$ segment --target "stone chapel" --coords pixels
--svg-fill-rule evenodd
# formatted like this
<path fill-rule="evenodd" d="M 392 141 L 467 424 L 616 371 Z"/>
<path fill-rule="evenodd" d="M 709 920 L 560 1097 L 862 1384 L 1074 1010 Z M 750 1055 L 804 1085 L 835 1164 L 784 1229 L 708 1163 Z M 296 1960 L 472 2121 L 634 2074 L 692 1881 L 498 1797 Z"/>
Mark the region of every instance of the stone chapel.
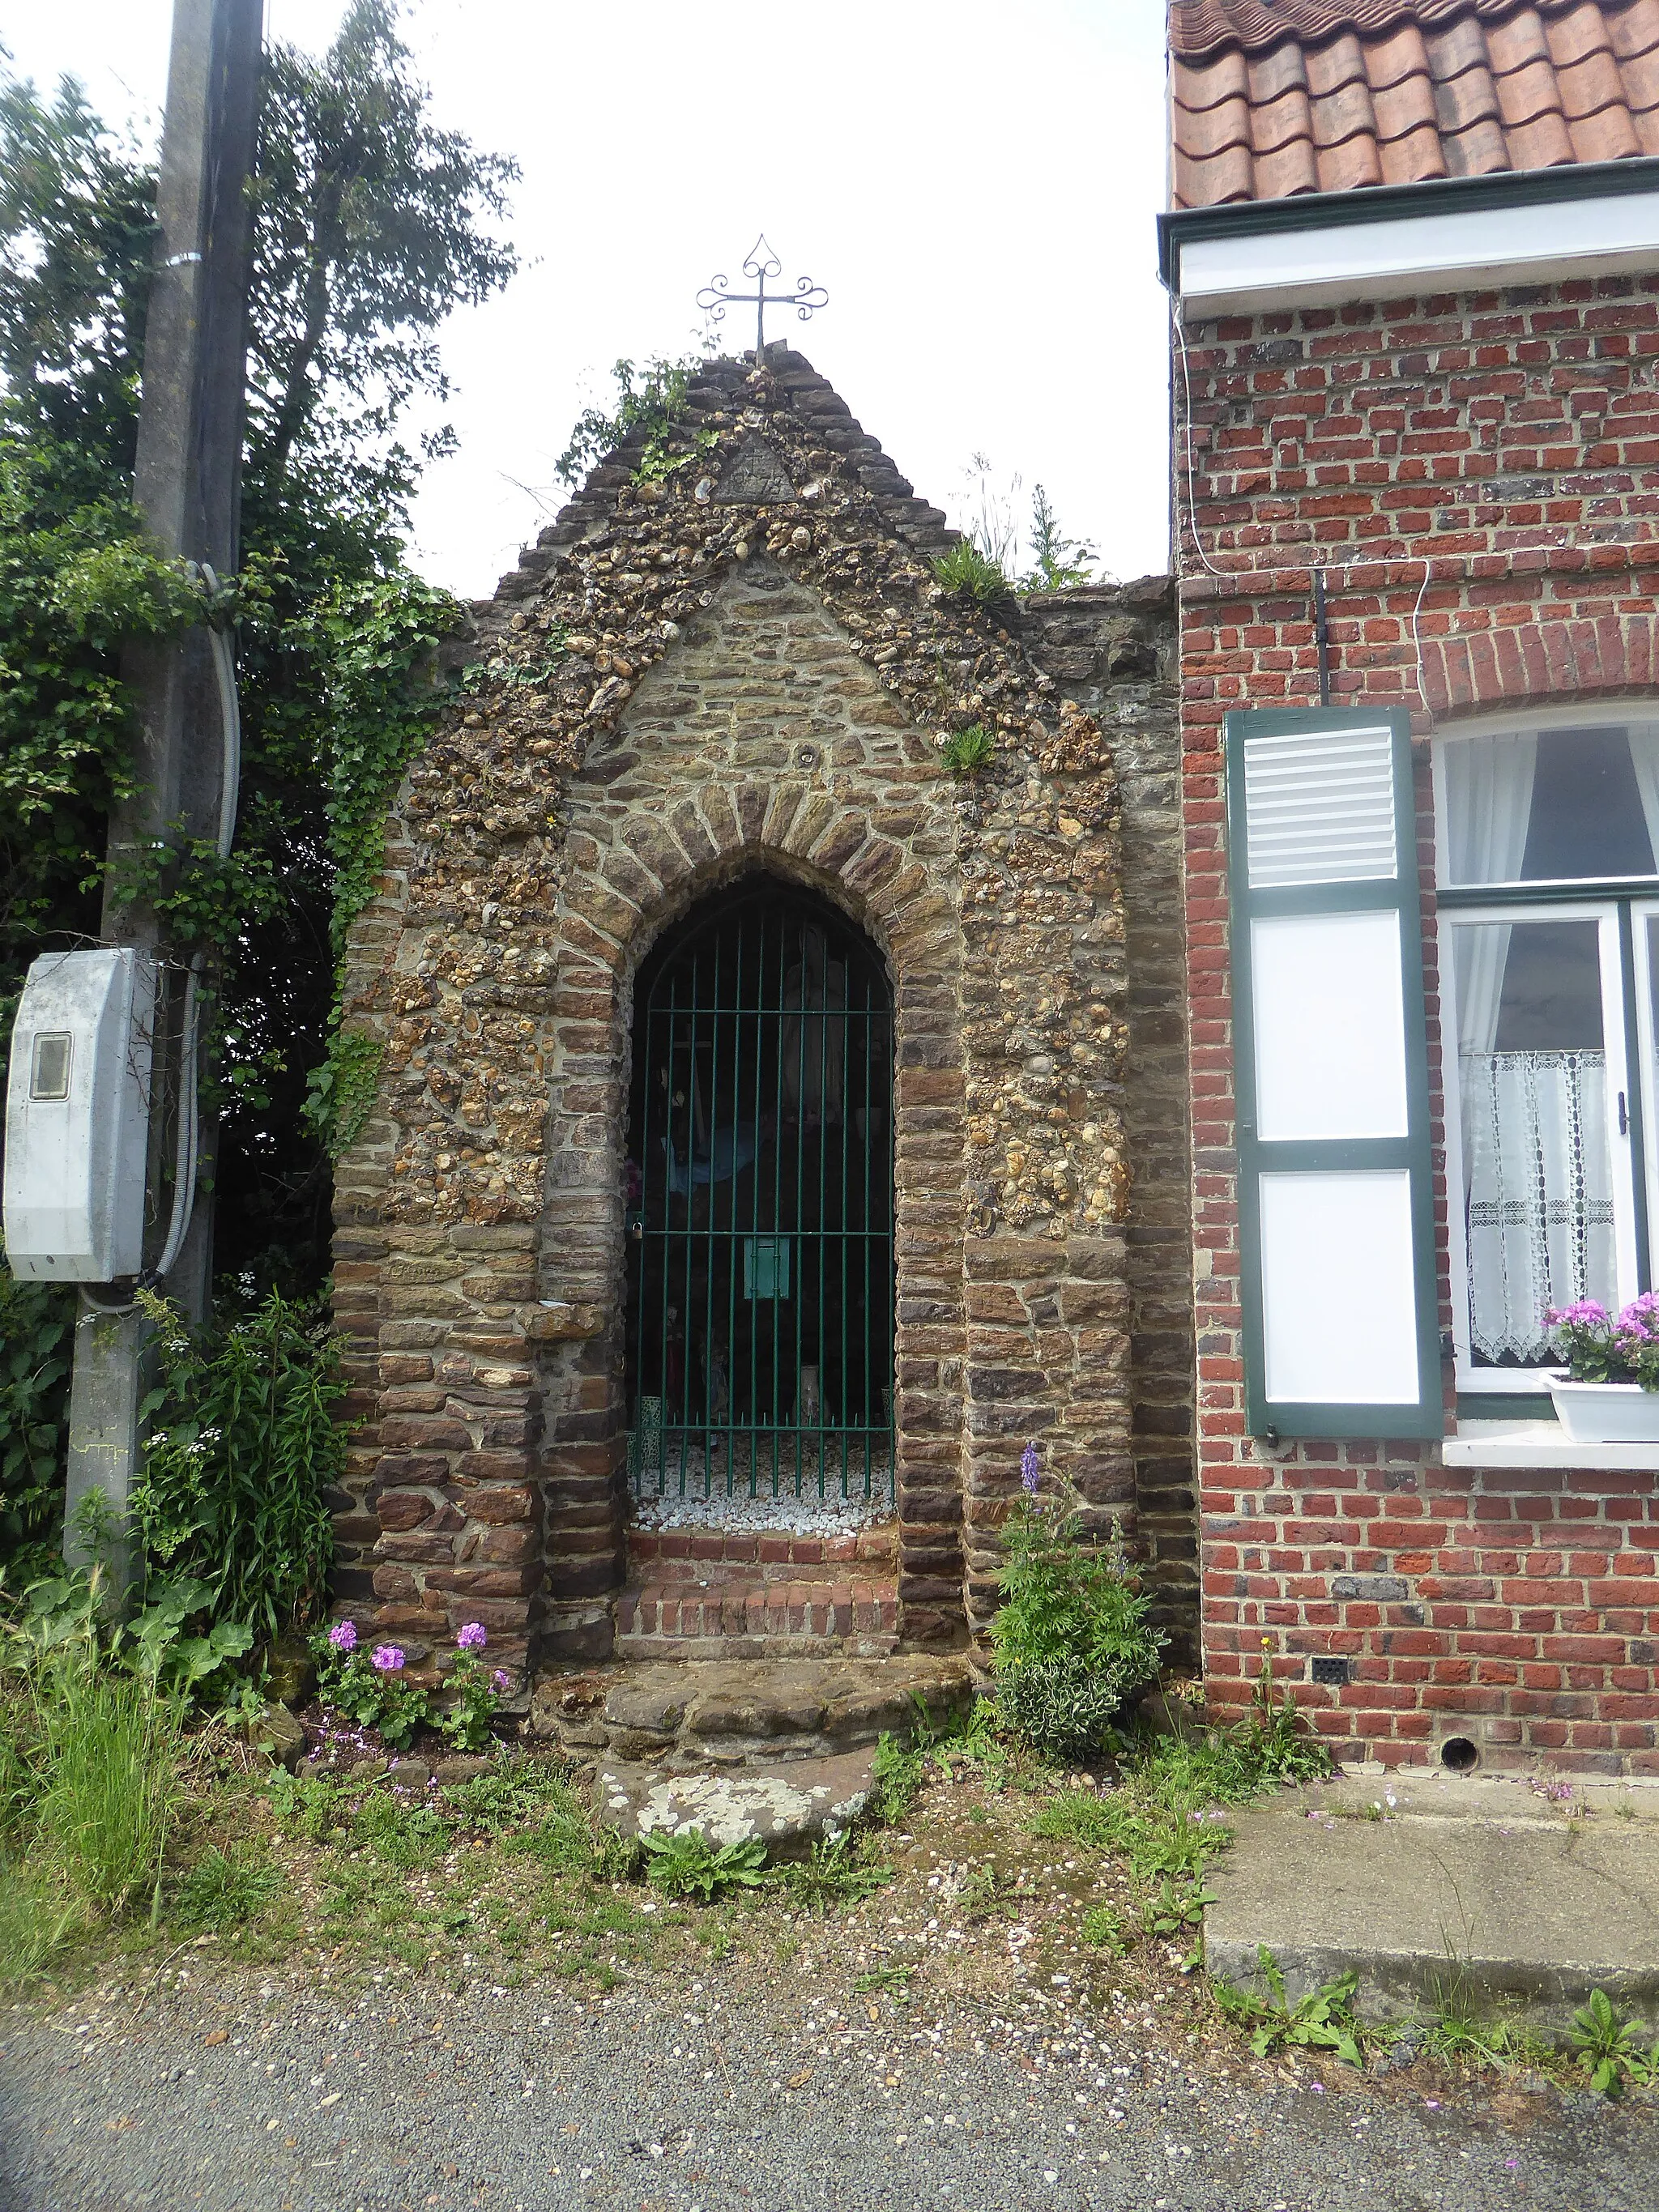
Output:
<path fill-rule="evenodd" d="M 878 1656 L 966 1647 L 994 1606 L 997 1528 L 1029 1443 L 1149 1560 L 1176 1648 L 1191 1650 L 1194 1620 L 1191 1294 L 1174 629 L 1166 580 L 979 605 L 935 580 L 953 534 L 804 358 L 778 345 L 702 367 L 666 428 L 636 432 L 604 462 L 456 644 L 466 680 L 396 799 L 380 895 L 351 933 L 345 1024 L 379 1047 L 379 1095 L 337 1176 L 335 1295 L 362 1421 L 337 1522 L 337 1603 L 421 1662 L 466 1619 L 521 1673 L 621 1656 Z"/>

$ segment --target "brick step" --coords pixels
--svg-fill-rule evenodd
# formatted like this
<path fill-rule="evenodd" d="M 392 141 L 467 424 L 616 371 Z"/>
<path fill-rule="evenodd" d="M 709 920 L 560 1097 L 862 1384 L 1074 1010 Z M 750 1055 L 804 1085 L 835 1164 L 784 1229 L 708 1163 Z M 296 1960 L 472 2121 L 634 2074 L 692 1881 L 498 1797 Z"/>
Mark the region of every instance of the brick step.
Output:
<path fill-rule="evenodd" d="M 890 1576 L 896 1571 L 897 1536 L 896 1525 L 890 1522 L 859 1530 L 812 1537 L 794 1534 L 689 1528 L 663 1530 L 629 1529 L 629 1581 L 639 1584 L 722 1579 L 734 1568 L 748 1583 Z M 841 1571 L 826 1577 L 824 1570 Z"/>
<path fill-rule="evenodd" d="M 828 1656 L 843 1653 L 866 1657 L 887 1656 L 897 1648 L 898 1595 L 893 1579 L 739 1581 L 725 1575 L 706 1586 L 679 1580 L 653 1580 L 622 1591 L 617 1605 L 617 1650 L 619 1657 L 739 1657 L 772 1656 Z"/>

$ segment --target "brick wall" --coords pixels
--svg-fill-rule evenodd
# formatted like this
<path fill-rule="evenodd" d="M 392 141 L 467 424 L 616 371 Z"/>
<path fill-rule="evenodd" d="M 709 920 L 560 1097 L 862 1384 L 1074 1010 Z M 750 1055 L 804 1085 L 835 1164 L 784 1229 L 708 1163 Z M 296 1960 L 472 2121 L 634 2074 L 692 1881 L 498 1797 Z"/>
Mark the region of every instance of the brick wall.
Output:
<path fill-rule="evenodd" d="M 1336 1745 L 1400 1762 L 1450 1733 L 1469 1735 L 1498 1757 L 1538 1753 L 1596 1771 L 1659 1771 L 1658 1477 L 1613 1474 L 1445 1468 L 1437 1448 L 1396 1442 L 1304 1443 L 1273 1455 L 1244 1434 L 1220 737 L 1227 708 L 1318 702 L 1311 566 L 1327 571 L 1333 704 L 1410 706 L 1416 735 L 1443 1315 L 1449 1326 L 1427 738 L 1461 715 L 1655 691 L 1654 592 L 1659 569 L 1659 278 L 1614 279 L 1189 324 L 1175 379 L 1179 410 L 1176 473 L 1181 506 L 1182 747 L 1194 1116 L 1193 1192 L 1205 1658 L 1213 1697 L 1224 1706 L 1246 1698 L 1266 1639 L 1275 1669 Z M 1346 1685 L 1314 1681 L 1316 1659 L 1347 1661 Z"/>

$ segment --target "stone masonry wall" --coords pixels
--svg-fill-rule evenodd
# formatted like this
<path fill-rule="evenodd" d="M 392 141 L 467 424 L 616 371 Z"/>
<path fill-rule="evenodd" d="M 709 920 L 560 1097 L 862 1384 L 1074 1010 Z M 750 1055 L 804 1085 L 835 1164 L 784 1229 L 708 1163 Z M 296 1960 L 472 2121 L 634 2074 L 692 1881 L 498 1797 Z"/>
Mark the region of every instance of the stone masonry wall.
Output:
<path fill-rule="evenodd" d="M 384 1047 L 377 1110 L 337 1177 L 337 1304 L 364 1414 L 339 1532 L 338 1600 L 375 1629 L 428 1650 L 460 1618 L 484 1619 L 511 1656 L 603 1651 L 618 1566 L 622 1482 L 620 1164 L 631 979 L 648 945 L 703 890 L 752 865 L 813 884 L 863 924 L 892 966 L 898 1006 L 898 1390 L 901 1631 L 911 1643 L 948 1641 L 983 1623 L 994 1597 L 997 1529 L 1027 1437 L 1101 1510 L 1133 1517 L 1127 1233 L 1131 1178 L 1121 1085 L 1129 1038 L 1118 771 L 1098 719 L 1020 650 L 1012 605 L 977 608 L 940 589 L 928 564 L 947 534 L 839 399 L 799 357 L 773 348 L 763 363 L 711 363 L 677 419 L 623 446 L 477 617 L 473 685 L 410 773 L 390 826 L 382 895 L 353 930 L 345 986 L 348 1024 Z M 944 738 L 974 723 L 994 736 L 991 768 L 959 783 L 938 771 Z M 1155 640 L 1158 615 L 1125 605 L 1121 628 Z"/>
<path fill-rule="evenodd" d="M 1242 1705 L 1267 1641 L 1274 1667 L 1335 1746 L 1401 1761 L 1458 1732 L 1500 1757 L 1534 1753 L 1593 1771 L 1659 1772 L 1659 1483 L 1645 1473 L 1446 1468 L 1438 1447 L 1391 1440 L 1307 1441 L 1271 1453 L 1244 1433 L 1220 726 L 1228 708 L 1317 703 L 1310 562 L 1327 570 L 1334 704 L 1411 706 L 1415 727 L 1443 1327 L 1450 1329 L 1428 735 L 1455 717 L 1572 700 L 1655 695 L 1655 581 L 1659 579 L 1659 276 L 1420 299 L 1188 325 L 1191 441 L 1179 424 L 1176 471 L 1183 511 L 1181 631 L 1186 862 L 1194 1082 L 1194 1212 L 1205 1662 L 1212 1698 Z"/>
<path fill-rule="evenodd" d="M 1127 585 L 1032 596 L 1022 607 L 1021 636 L 1033 660 L 1098 719 L 1110 735 L 1121 787 L 1127 1039 L 1122 1109 L 1132 1173 L 1126 1237 L 1131 1311 L 1130 1382 L 1137 1537 L 1157 1588 L 1156 1621 L 1170 1638 L 1166 1657 L 1189 1665 L 1197 1658 L 1199 1590 L 1194 1426 L 1194 1360 L 1190 1199 L 1189 1076 L 1187 1036 L 1178 672 L 1172 584 L 1159 576 Z"/>

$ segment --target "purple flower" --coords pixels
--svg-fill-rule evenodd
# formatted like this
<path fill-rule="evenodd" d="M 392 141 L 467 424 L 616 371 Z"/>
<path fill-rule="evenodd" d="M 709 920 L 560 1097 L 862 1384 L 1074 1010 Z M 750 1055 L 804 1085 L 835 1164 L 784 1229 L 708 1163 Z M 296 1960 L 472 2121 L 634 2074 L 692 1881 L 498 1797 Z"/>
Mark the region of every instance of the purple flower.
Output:
<path fill-rule="evenodd" d="M 1590 1300 L 1547 1309 L 1545 1315 L 1546 1324 L 1552 1327 L 1604 1328 L 1608 1326 L 1610 1319 L 1607 1310 L 1597 1302 Z"/>
<path fill-rule="evenodd" d="M 512 1687 L 511 1676 L 504 1670 L 497 1668 L 492 1677 L 493 1686 L 497 1693 L 504 1694 Z"/>
<path fill-rule="evenodd" d="M 1616 1334 L 1624 1338 L 1635 1340 L 1638 1344 L 1659 1340 L 1659 1293 L 1649 1292 L 1640 1296 L 1622 1310 L 1616 1322 Z"/>
<path fill-rule="evenodd" d="M 391 1644 L 375 1646 L 371 1655 L 372 1664 L 376 1669 L 384 1673 L 396 1672 L 402 1669 L 405 1663 L 405 1656 L 402 1648 Z"/>
<path fill-rule="evenodd" d="M 473 1622 L 463 1626 L 456 1638 L 458 1647 L 464 1651 L 480 1650 L 485 1648 L 488 1640 L 486 1629 L 483 1624 Z"/>
<path fill-rule="evenodd" d="M 328 1641 L 336 1650 L 343 1654 L 349 1654 L 355 1650 L 358 1640 L 357 1631 L 354 1623 L 348 1620 L 337 1622 L 328 1631 Z"/>
<path fill-rule="evenodd" d="M 1035 1442 L 1027 1443 L 1022 1455 L 1020 1464 L 1020 1472 L 1023 1486 L 1029 1495 L 1035 1496 L 1039 1489 L 1041 1479 L 1041 1469 L 1039 1455 Z"/>

